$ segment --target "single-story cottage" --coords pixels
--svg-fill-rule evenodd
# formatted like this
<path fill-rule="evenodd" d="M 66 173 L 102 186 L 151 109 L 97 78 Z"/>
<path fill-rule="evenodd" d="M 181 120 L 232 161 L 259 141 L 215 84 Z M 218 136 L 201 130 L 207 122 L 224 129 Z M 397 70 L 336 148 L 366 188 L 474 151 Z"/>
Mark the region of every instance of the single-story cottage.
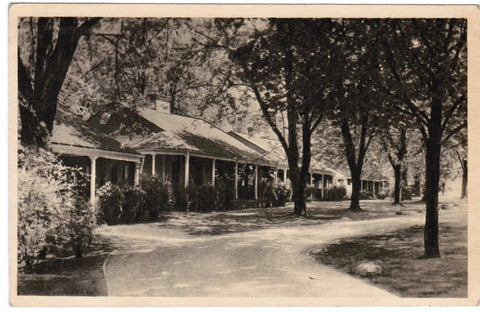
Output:
<path fill-rule="evenodd" d="M 153 107 L 133 110 L 125 107 L 112 106 L 100 111 L 85 121 L 69 116 L 64 111 L 59 111 L 55 123 L 51 142 L 52 150 L 60 155 L 66 165 L 82 167 L 92 178 L 88 193 L 93 204 L 96 189 L 108 181 L 122 185 L 138 185 L 141 175 L 159 176 L 171 182 L 176 196 L 180 199 L 183 191 L 191 185 L 214 185 L 220 182 L 224 184 L 232 199 L 255 202 L 260 202 L 263 198 L 263 192 L 267 183 L 284 183 L 288 185 L 288 166 L 286 156 L 279 141 L 271 138 L 261 138 L 233 131 L 228 133 L 198 118 L 178 115 L 170 113 L 170 105 L 162 101 L 157 101 Z M 312 160 L 309 185 L 322 193 L 333 185 L 344 185 L 348 188 L 348 179 L 320 163 Z"/>

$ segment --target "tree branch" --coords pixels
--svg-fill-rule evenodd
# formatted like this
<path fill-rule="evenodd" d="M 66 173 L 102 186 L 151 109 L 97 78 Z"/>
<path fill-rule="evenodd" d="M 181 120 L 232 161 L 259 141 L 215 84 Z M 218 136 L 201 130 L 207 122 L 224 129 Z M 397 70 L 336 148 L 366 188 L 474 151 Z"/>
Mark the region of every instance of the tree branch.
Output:
<path fill-rule="evenodd" d="M 459 131 L 467 126 L 467 122 L 465 120 L 465 122 L 461 124 L 455 128 L 448 134 L 446 138 L 443 139 L 442 143 L 447 141 Z"/>
<path fill-rule="evenodd" d="M 454 113 L 460 105 L 462 102 L 466 100 L 466 95 L 464 92 L 461 97 L 457 99 L 445 116 L 445 118 L 442 124 L 442 129 L 444 129 L 450 120 Z"/>

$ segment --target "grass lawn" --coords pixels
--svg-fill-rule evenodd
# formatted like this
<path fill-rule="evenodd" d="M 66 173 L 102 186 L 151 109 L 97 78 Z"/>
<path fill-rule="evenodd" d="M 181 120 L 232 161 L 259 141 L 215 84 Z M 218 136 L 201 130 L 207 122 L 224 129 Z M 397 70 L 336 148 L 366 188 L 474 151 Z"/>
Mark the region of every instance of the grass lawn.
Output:
<path fill-rule="evenodd" d="M 320 262 L 334 267 L 344 272 L 355 275 L 402 297 L 467 297 L 467 229 L 466 224 L 458 224 L 458 222 L 451 222 L 440 224 L 439 231 L 441 258 L 433 259 L 421 259 L 423 252 L 423 227 L 418 226 L 385 235 L 368 236 L 348 239 L 325 247 L 321 251 L 317 251 L 312 255 Z M 375 276 L 361 277 L 355 273 L 355 266 L 362 261 L 371 261 L 382 266 L 382 274 Z"/>
<path fill-rule="evenodd" d="M 17 295 L 24 295 L 47 296 L 107 296 L 107 290 L 102 268 L 105 260 L 108 256 L 107 252 L 111 249 L 105 240 L 94 244 L 94 250 L 82 258 L 78 259 L 77 258 L 49 259 L 34 265 L 31 272 L 26 273 L 21 270 L 18 271 L 17 286 Z"/>
<path fill-rule="evenodd" d="M 293 210 L 293 204 L 289 203 L 286 207 L 262 208 L 255 208 L 238 210 L 204 213 L 182 212 L 172 212 L 164 215 L 164 222 L 159 222 L 157 226 L 162 227 L 180 229 L 192 235 L 218 235 L 262 229 L 272 227 L 285 227 L 315 225 L 331 222 L 338 220 L 351 221 L 393 217 L 400 217 L 396 213 L 397 210 L 401 210 L 403 214 L 414 214 L 423 213 L 425 204 L 412 201 L 406 202 L 402 209 L 392 207 L 391 200 L 361 200 L 362 213 L 347 210 L 351 202 L 346 200 L 338 202 L 311 202 L 307 203 L 307 217 L 299 217 L 294 215 Z"/>

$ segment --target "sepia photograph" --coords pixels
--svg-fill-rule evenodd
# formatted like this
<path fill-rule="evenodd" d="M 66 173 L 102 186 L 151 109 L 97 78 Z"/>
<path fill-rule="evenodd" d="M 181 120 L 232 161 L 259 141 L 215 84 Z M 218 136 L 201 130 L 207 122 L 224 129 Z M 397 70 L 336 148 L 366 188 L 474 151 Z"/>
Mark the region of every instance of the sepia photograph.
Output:
<path fill-rule="evenodd" d="M 10 301 L 19 306 L 97 305 L 110 306 L 175 306 L 392 305 L 478 305 L 478 249 L 478 229 L 473 236 L 471 222 L 478 221 L 478 207 L 472 206 L 468 173 L 469 138 L 478 126 L 466 123 L 476 111 L 470 77 L 478 73 L 478 47 L 468 42 L 475 34 L 478 46 L 478 8 L 473 6 L 433 8 L 421 7 L 411 13 L 401 6 L 395 16 L 374 5 L 369 15 L 358 15 L 351 7 L 293 6 L 200 6 L 82 5 L 15 5 L 10 8 L 9 74 L 10 86 Z M 358 8 L 369 13 L 369 5 Z"/>

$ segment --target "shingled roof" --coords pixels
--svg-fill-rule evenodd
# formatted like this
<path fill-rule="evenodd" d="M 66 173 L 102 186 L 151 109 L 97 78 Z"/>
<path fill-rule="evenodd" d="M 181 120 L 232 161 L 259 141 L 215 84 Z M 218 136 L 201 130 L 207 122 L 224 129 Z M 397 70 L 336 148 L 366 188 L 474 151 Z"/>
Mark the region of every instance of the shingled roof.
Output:
<path fill-rule="evenodd" d="M 55 144 L 73 146 L 85 148 L 104 150 L 134 154 L 139 154 L 132 149 L 126 148 L 121 146 L 121 143 L 107 135 L 101 133 L 81 119 L 71 115 L 62 110 L 58 110 L 55 119 L 51 139 L 51 143 Z"/>
<path fill-rule="evenodd" d="M 90 126 L 106 134 L 113 133 L 118 141 L 122 143 L 122 147 L 136 150 L 143 153 L 168 151 L 183 152 L 189 151 L 195 154 L 212 157 L 242 160 L 246 162 L 270 164 L 279 161 L 274 159 L 265 159 L 262 153 L 234 138 L 222 130 L 200 119 L 191 117 L 162 112 L 147 108 L 140 109 L 134 111 L 126 107 L 121 108 L 117 106 L 114 110 L 106 109 L 95 114 L 89 121 Z"/>
<path fill-rule="evenodd" d="M 238 158 L 247 161 L 257 162 L 264 161 L 263 155 L 254 149 L 244 144 L 220 129 L 200 119 L 184 116 L 160 112 L 152 109 L 145 108 L 140 110 L 139 114 L 144 118 L 164 131 L 152 134 L 144 139 L 133 140 L 125 145 L 136 149 L 153 148 L 183 148 L 206 155 L 215 155 L 233 158 Z"/>

